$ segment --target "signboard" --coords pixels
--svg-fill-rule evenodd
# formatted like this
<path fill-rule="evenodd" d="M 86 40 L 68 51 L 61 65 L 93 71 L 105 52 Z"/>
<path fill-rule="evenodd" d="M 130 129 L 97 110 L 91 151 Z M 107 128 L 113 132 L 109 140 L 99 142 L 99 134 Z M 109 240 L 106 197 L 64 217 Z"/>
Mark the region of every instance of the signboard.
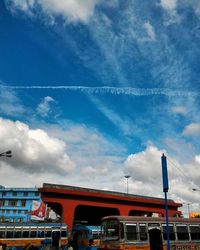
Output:
<path fill-rule="evenodd" d="M 31 218 L 31 220 L 35 220 L 44 221 L 46 213 L 46 204 L 44 202 L 40 201 L 33 200 L 32 203 Z"/>
<path fill-rule="evenodd" d="M 189 218 L 200 218 L 200 212 L 190 212 L 189 214 Z"/>

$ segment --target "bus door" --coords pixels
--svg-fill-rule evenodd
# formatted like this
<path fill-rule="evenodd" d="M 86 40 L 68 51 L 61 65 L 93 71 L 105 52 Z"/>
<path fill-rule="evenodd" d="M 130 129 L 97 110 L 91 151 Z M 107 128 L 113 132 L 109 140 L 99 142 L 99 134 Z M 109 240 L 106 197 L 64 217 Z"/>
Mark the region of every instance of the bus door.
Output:
<path fill-rule="evenodd" d="M 163 250 L 162 237 L 160 225 L 159 223 L 149 223 L 148 225 L 149 241 L 150 246 L 150 250 Z"/>
<path fill-rule="evenodd" d="M 59 230 L 53 230 L 52 233 L 52 247 L 55 249 L 59 249 L 60 243 L 61 234 Z"/>

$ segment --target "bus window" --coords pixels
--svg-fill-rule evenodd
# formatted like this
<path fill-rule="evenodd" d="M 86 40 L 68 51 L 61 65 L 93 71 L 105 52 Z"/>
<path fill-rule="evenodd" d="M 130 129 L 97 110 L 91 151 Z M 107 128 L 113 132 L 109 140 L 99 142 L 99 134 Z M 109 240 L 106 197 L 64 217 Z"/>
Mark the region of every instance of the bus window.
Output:
<path fill-rule="evenodd" d="M 45 235 L 46 238 L 51 238 L 51 229 L 50 228 L 46 228 Z"/>
<path fill-rule="evenodd" d="M 146 241 L 148 239 L 147 232 L 146 224 L 139 224 L 139 236 L 141 241 Z"/>
<path fill-rule="evenodd" d="M 18 227 L 16 229 L 15 227 L 14 234 L 14 238 L 21 238 L 21 229 L 22 228 Z"/>
<path fill-rule="evenodd" d="M 126 224 L 126 239 L 129 241 L 137 240 L 137 231 L 136 224 Z"/>
<path fill-rule="evenodd" d="M 38 233 L 37 231 L 38 235 L 38 238 L 44 238 L 45 233 L 44 232 L 44 228 L 38 228 Z"/>
<path fill-rule="evenodd" d="M 67 229 L 62 229 L 61 233 L 61 237 L 66 238 L 67 236 Z"/>
<path fill-rule="evenodd" d="M 175 235 L 174 228 L 173 224 L 169 224 L 169 232 L 170 240 L 175 240 Z M 167 229 L 166 224 L 162 224 L 163 232 L 163 239 L 166 240 L 167 240 Z"/>
<path fill-rule="evenodd" d="M 7 227 L 7 231 L 6 236 L 8 238 L 13 238 L 14 228 L 15 227 Z"/>
<path fill-rule="evenodd" d="M 102 231 L 103 237 L 113 238 L 113 240 L 119 239 L 119 222 L 116 220 L 108 220 L 110 221 L 105 221 L 105 224 L 103 221 L 102 226 Z"/>
<path fill-rule="evenodd" d="M 29 238 L 29 227 L 24 227 L 22 233 L 22 238 Z"/>
<path fill-rule="evenodd" d="M 0 228 L 0 238 L 5 238 L 5 228 Z"/>
<path fill-rule="evenodd" d="M 176 225 L 177 235 L 178 240 L 182 240 L 185 241 L 189 240 L 189 236 L 188 229 L 186 225 L 184 225 L 178 224 L 180 225 Z"/>
<path fill-rule="evenodd" d="M 37 236 L 37 228 L 35 227 L 36 228 L 31 228 L 30 234 L 30 238 L 36 238 Z"/>
<path fill-rule="evenodd" d="M 189 228 L 190 228 L 191 240 L 200 240 L 200 226 L 198 225 L 190 225 Z"/>

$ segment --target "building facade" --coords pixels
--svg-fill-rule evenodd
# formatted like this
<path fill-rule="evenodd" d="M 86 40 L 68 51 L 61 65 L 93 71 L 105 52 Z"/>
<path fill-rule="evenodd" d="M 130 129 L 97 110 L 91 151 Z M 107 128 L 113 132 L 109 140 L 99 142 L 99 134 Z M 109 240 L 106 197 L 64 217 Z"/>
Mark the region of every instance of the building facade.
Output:
<path fill-rule="evenodd" d="M 8 188 L 1 186 L 0 187 L 0 222 L 29 222 L 31 218 L 31 213 L 33 199 L 34 200 L 41 202 L 41 197 L 40 193 L 37 188 Z"/>

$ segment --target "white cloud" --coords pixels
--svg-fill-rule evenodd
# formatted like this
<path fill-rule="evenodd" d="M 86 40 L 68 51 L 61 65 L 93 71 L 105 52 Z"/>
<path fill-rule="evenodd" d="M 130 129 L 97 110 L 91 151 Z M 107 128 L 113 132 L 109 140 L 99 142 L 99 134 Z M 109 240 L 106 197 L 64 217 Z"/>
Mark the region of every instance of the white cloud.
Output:
<path fill-rule="evenodd" d="M 188 125 L 184 128 L 183 132 L 183 135 L 188 136 L 200 135 L 200 123 L 192 123 Z"/>
<path fill-rule="evenodd" d="M 131 177 L 129 180 L 129 192 L 137 194 L 138 193 L 144 195 L 158 197 L 163 197 L 162 175 L 161 158 L 163 152 L 164 152 L 167 157 L 168 174 L 169 184 L 169 197 L 173 197 L 177 202 L 191 202 L 191 209 L 197 205 L 199 201 L 200 196 L 200 192 L 194 196 L 192 188 L 198 186 L 200 176 L 199 173 L 199 156 L 193 158 L 189 164 L 182 164 L 176 159 L 171 157 L 165 152 L 159 149 L 153 145 L 149 143 L 144 151 L 129 155 L 124 163 L 124 173 L 130 175 Z"/>
<path fill-rule="evenodd" d="M 151 26 L 150 22 L 145 22 L 144 25 L 144 27 L 146 30 L 148 37 L 151 41 L 155 41 L 156 38 L 154 29 L 152 25 Z"/>
<path fill-rule="evenodd" d="M 161 0 L 160 3 L 161 6 L 165 12 L 166 16 L 165 17 L 165 25 L 170 25 L 175 23 L 179 23 L 181 19 L 180 18 L 180 17 L 177 12 L 177 8 L 178 4 L 177 0 Z"/>
<path fill-rule="evenodd" d="M 51 97 L 50 96 L 46 96 L 41 102 L 38 106 L 37 108 L 37 112 L 42 116 L 44 117 L 48 116 L 51 112 L 50 102 L 51 103 L 56 101 Z"/>
<path fill-rule="evenodd" d="M 38 12 L 41 11 L 45 15 L 50 18 L 52 23 L 54 22 L 57 17 L 61 17 L 67 22 L 76 22 L 78 21 L 86 23 L 88 20 L 93 14 L 95 6 L 98 1 L 96 0 L 83 0 L 85 1 L 79 0 L 44 0 L 23 0 L 25 1 L 17 0 L 5 0 L 6 3 L 8 7 L 12 12 L 21 11 L 30 16 L 38 15 Z"/>
<path fill-rule="evenodd" d="M 13 157 L 9 159 L 9 163 L 12 168 L 20 169 L 25 172 L 30 173 L 42 173 L 46 172 L 62 174 L 66 174 L 72 171 L 75 165 L 65 151 L 66 147 L 65 143 L 61 140 L 51 137 L 43 130 L 39 129 L 32 129 L 24 123 L 18 121 L 14 122 L 0 118 L 0 140 L 2 145 L 1 149 L 2 151 L 10 149 L 13 153 Z"/>
<path fill-rule="evenodd" d="M 8 90 L 7 88 L 2 85 L 0 85 L 0 98 L 1 102 L 0 109 L 0 113 L 6 115 L 10 116 L 17 117 L 25 113 L 25 110 L 21 103 L 19 99 L 16 95 L 12 90 Z M 1 84 L 1 80 L 0 82 Z"/>
<path fill-rule="evenodd" d="M 174 113 L 179 114 L 183 114 L 183 115 L 187 113 L 187 111 L 186 107 L 180 106 L 175 106 L 171 108 L 171 111 Z"/>
<path fill-rule="evenodd" d="M 132 154 L 128 156 L 127 160 L 125 162 L 125 172 L 130 173 L 134 180 L 139 181 L 146 183 L 146 185 L 151 184 L 149 185 L 154 185 L 156 184 L 161 187 L 161 173 L 160 160 L 162 153 L 163 152 L 159 151 L 155 146 L 149 145 L 145 151 L 136 154 Z"/>
<path fill-rule="evenodd" d="M 171 11 L 175 9 L 176 9 L 177 5 L 177 0 L 161 0 L 160 3 L 163 8 L 169 11 Z"/>

